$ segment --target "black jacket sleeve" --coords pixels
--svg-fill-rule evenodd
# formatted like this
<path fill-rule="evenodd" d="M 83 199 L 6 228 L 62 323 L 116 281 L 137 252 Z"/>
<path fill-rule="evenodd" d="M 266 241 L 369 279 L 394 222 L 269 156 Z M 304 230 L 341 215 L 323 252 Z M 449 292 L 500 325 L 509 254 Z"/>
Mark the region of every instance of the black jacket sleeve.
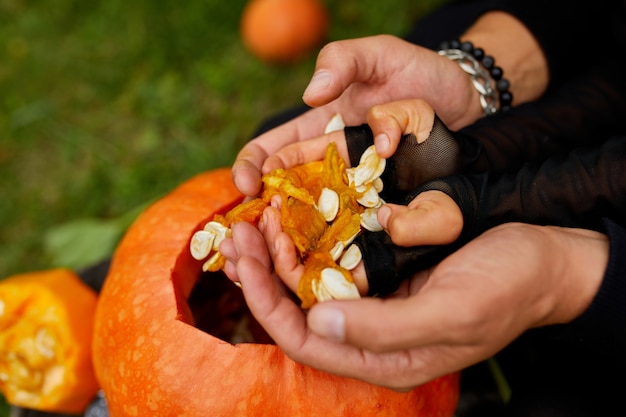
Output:
<path fill-rule="evenodd" d="M 439 190 L 448 194 L 461 208 L 464 217 L 463 242 L 473 238 L 486 230 L 499 224 L 515 221 L 537 224 L 546 224 L 570 227 L 579 227 L 600 230 L 600 218 L 607 216 L 626 221 L 626 136 L 617 136 L 598 147 L 590 148 L 579 148 L 566 155 L 555 156 L 537 164 L 526 164 L 516 173 L 498 174 L 486 173 L 474 175 L 458 175 L 434 180 L 421 185 L 414 194 L 407 197 L 408 202 L 418 194 L 428 190 Z"/>
<path fill-rule="evenodd" d="M 516 17 L 531 31 L 541 46 L 548 61 L 551 86 L 557 86 L 568 80 L 575 74 L 607 56 L 622 52 L 626 46 L 624 39 L 625 5 L 622 0 L 570 1 L 572 0 L 501 0 L 494 3 L 493 9 L 502 10 Z"/>

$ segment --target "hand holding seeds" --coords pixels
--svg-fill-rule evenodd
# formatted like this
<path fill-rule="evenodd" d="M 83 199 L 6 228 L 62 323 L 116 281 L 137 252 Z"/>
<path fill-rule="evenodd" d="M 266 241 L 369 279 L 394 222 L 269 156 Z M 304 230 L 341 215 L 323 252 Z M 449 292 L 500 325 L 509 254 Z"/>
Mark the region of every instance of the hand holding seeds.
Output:
<path fill-rule="evenodd" d="M 379 178 L 385 168 L 385 160 L 378 157 L 372 145 L 363 155 L 359 165 L 353 168 L 345 168 L 345 162 L 338 156 L 335 144 L 331 143 L 328 147 L 325 159 L 294 167 L 288 170 L 278 169 L 263 177 L 264 185 L 262 196 L 237 206 L 223 216 L 217 216 L 205 225 L 204 229 L 196 232 L 189 243 L 192 256 L 204 262 L 203 271 L 214 271 L 225 268 L 226 259 L 220 251 L 220 243 L 230 235 L 232 225 L 242 220 L 256 225 L 270 203 L 279 201 L 280 214 L 278 223 L 295 248 L 292 252 L 303 265 L 296 290 L 304 308 L 308 308 L 318 301 L 360 298 L 360 292 L 350 272 L 358 265 L 361 259 L 358 247 L 349 245 L 362 228 L 372 231 L 382 230 L 376 219 L 376 210 L 384 203 L 377 193 L 383 188 Z M 367 286 L 360 291 L 367 292 Z"/>
<path fill-rule="evenodd" d="M 407 390 L 441 375 L 456 371 L 490 357 L 528 328 L 547 324 L 567 322 L 583 312 L 594 294 L 606 263 L 608 253 L 606 237 L 596 232 L 515 224 L 509 224 L 490 230 L 451 255 L 438 265 L 413 276 L 391 297 L 317 303 L 305 314 L 284 291 L 282 284 L 271 274 L 269 265 L 263 258 L 266 242 L 258 230 L 247 223 L 240 223 L 234 229 L 234 241 L 239 249 L 237 267 L 246 300 L 254 316 L 286 354 L 296 361 L 331 373 L 354 378 L 399 390 Z M 589 280 L 587 267 L 595 272 L 596 280 Z M 559 267 L 554 268 L 555 261 L 570 272 L 565 275 Z M 282 242 L 272 250 L 281 251 Z M 571 265 L 587 265 L 573 270 Z"/>

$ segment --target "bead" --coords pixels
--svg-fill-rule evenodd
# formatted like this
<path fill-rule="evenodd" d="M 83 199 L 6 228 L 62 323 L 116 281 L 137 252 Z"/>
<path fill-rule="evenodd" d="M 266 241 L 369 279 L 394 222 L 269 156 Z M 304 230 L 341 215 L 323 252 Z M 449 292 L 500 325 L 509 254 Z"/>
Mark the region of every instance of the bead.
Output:
<path fill-rule="evenodd" d="M 461 42 L 457 39 L 449 41 L 445 41 L 440 44 L 440 54 L 447 56 L 452 59 L 458 60 L 459 51 L 455 52 L 450 50 L 460 50 L 462 54 L 465 54 L 465 61 L 475 59 L 474 66 L 479 64 L 483 67 L 482 74 L 483 80 L 490 78 L 495 84 L 495 89 L 498 93 L 499 111 L 501 112 L 510 110 L 513 99 L 513 94 L 509 91 L 510 85 L 508 80 L 503 78 L 504 72 L 502 68 L 495 65 L 495 59 L 491 56 L 485 55 L 483 48 L 475 48 L 472 42 L 469 41 Z M 475 76 L 477 70 L 475 68 L 472 73 L 468 69 L 463 69 L 469 74 L 473 76 L 474 87 L 478 90 L 481 95 L 481 105 L 486 114 L 494 114 L 498 112 L 498 109 L 493 101 L 487 101 L 487 97 L 491 96 L 490 100 L 495 100 L 495 91 L 490 87 L 487 89 L 484 88 L 490 84 L 479 83 L 477 87 Z"/>
<path fill-rule="evenodd" d="M 480 61 L 483 59 L 484 55 L 484 50 L 481 48 L 475 48 L 472 52 L 473 56 L 479 61 Z"/>
<path fill-rule="evenodd" d="M 503 71 L 500 67 L 496 66 L 495 66 L 491 68 L 490 73 L 490 74 L 495 81 L 499 81 L 501 79 L 503 75 Z"/>
<path fill-rule="evenodd" d="M 497 81 L 496 86 L 497 90 L 501 92 L 504 92 L 509 89 L 510 85 L 509 81 L 505 79 L 501 79 Z"/>
<path fill-rule="evenodd" d="M 472 53 L 472 52 L 474 48 L 472 43 L 468 41 L 462 43 L 460 49 L 468 53 Z"/>
<path fill-rule="evenodd" d="M 510 105 L 512 103 L 513 97 L 511 93 L 507 91 L 500 93 L 500 102 L 502 107 L 506 105 Z"/>
<path fill-rule="evenodd" d="M 495 62 L 493 58 L 493 57 L 486 55 L 482 60 L 482 65 L 488 70 L 490 70 L 493 66 Z"/>

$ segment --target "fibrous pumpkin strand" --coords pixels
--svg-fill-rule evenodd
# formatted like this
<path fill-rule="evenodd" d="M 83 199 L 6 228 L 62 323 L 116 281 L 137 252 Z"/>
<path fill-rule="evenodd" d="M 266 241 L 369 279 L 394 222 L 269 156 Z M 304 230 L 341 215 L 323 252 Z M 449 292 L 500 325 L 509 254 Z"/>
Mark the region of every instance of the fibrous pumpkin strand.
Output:
<path fill-rule="evenodd" d="M 202 269 L 206 271 L 216 271 L 224 267 L 225 261 L 219 250 L 219 243 L 230 234 L 230 228 L 234 222 L 245 221 L 257 226 L 263 211 L 277 194 L 281 199 L 281 227 L 292 239 L 304 269 L 297 292 L 303 308 L 310 308 L 314 303 L 334 299 L 350 299 L 360 297 L 350 271 L 358 265 L 362 257 L 359 247 L 350 243 L 363 229 L 374 231 L 383 230 L 377 220 L 377 210 L 384 202 L 379 196 L 382 186 L 381 175 L 385 168 L 385 160 L 378 156 L 373 145 L 364 152 L 359 165 L 353 168 L 346 168 L 345 161 L 339 156 L 335 142 L 328 145 L 325 160 L 308 163 L 288 169 L 277 169 L 262 177 L 263 189 L 260 197 L 237 206 L 223 216 L 217 215 L 191 237 L 190 250 L 193 258 L 204 261 Z M 338 126 L 343 124 L 335 118 L 333 122 Z"/>

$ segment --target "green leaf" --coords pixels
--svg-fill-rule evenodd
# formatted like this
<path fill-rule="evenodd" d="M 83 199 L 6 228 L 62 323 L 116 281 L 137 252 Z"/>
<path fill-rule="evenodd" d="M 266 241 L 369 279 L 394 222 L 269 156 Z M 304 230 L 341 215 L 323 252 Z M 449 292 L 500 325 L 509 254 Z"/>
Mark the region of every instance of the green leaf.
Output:
<path fill-rule="evenodd" d="M 120 239 L 128 227 L 132 223 L 139 213 L 151 202 L 142 205 L 115 219 L 98 219 L 90 218 L 80 219 L 60 225 L 49 230 L 44 236 L 44 251 L 54 267 L 66 267 L 71 269 L 78 270 L 94 264 L 106 259 L 112 255 Z"/>
<path fill-rule="evenodd" d="M 103 260 L 112 254 L 117 243 L 123 232 L 116 222 L 93 219 L 81 219 L 58 226 L 50 230 L 44 237 L 44 248 L 53 265 L 76 269 L 80 269 Z"/>

